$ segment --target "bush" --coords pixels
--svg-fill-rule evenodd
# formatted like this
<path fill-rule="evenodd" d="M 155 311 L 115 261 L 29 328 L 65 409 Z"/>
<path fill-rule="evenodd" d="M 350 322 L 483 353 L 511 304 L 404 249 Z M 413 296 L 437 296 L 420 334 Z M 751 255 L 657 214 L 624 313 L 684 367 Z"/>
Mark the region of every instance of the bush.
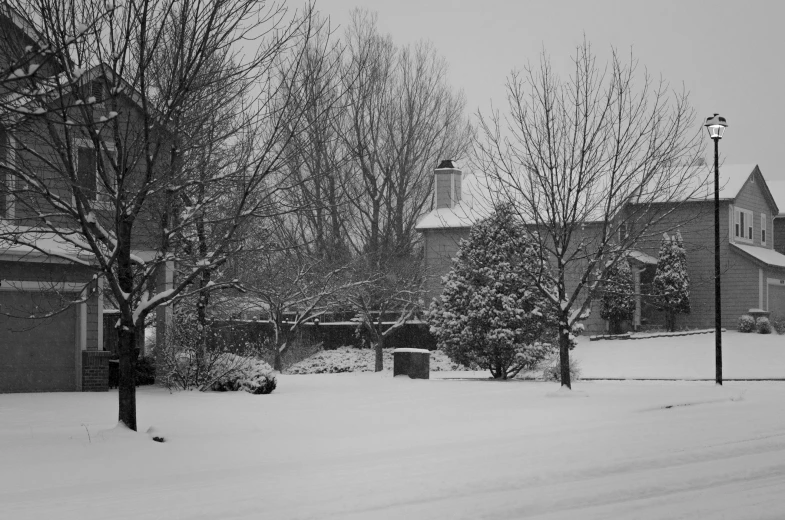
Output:
<path fill-rule="evenodd" d="M 312 374 L 358 372 L 373 372 L 375 364 L 375 353 L 373 349 L 361 349 L 347 346 L 336 349 L 322 351 L 288 368 L 285 373 L 292 374 Z M 443 352 L 436 350 L 430 352 L 430 372 L 449 371 L 462 371 L 469 370 L 465 366 L 452 362 Z M 393 348 L 384 348 L 383 355 L 385 370 L 393 370 Z"/>
<path fill-rule="evenodd" d="M 156 369 L 155 364 L 155 358 L 152 356 L 144 356 L 146 357 L 141 357 L 136 361 L 135 372 L 136 384 L 137 386 L 146 385 L 151 385 L 155 383 L 155 373 Z"/>
<path fill-rule="evenodd" d="M 755 320 L 752 316 L 748 315 L 743 315 L 739 318 L 738 327 L 738 332 L 749 333 L 754 332 L 756 327 Z"/>
<path fill-rule="evenodd" d="M 269 375 L 273 371 L 269 365 L 255 356 L 247 344 L 233 345 L 223 338 L 219 337 L 213 342 L 204 342 L 205 331 L 196 320 L 195 315 L 187 310 L 175 313 L 174 326 L 158 356 L 160 382 L 169 389 L 176 388 L 184 390 L 196 389 L 202 391 L 213 389 L 220 391 L 246 390 L 252 393 L 270 393 L 275 387 L 275 383 Z"/>
<path fill-rule="evenodd" d="M 545 367 L 543 373 L 543 379 L 552 382 L 560 382 L 561 378 L 560 358 L 558 354 L 553 357 Z M 571 357 L 570 358 L 570 377 L 571 381 L 580 379 L 581 370 L 578 361 Z"/>
<path fill-rule="evenodd" d="M 760 334 L 772 334 L 772 326 L 767 317 L 759 317 L 756 323 L 757 332 Z"/>
<path fill-rule="evenodd" d="M 769 318 L 771 324 L 775 332 L 780 335 L 785 334 L 785 317 L 779 316 L 774 316 Z"/>
<path fill-rule="evenodd" d="M 225 354 L 219 364 L 224 369 L 224 373 L 213 382 L 210 387 L 212 391 L 237 391 L 242 390 L 257 395 L 271 393 L 277 386 L 276 378 L 271 375 L 272 371 L 268 364 L 262 361 L 250 358 L 244 358 L 231 354 Z"/>

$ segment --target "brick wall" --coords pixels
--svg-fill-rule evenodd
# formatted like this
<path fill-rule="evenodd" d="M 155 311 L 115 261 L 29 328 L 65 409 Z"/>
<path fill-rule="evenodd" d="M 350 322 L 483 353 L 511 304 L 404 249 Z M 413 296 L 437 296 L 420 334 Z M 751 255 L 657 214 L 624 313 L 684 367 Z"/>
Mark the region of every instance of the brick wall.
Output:
<path fill-rule="evenodd" d="M 82 351 L 82 391 L 108 391 L 108 363 L 111 353 L 103 351 Z"/>

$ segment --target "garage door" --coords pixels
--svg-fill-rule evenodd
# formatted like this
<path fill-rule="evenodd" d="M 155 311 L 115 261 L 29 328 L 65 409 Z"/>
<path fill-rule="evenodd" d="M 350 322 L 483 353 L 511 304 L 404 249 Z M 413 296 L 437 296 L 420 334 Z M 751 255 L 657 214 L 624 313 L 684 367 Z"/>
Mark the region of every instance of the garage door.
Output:
<path fill-rule="evenodd" d="M 71 307 L 51 318 L 34 320 L 18 318 L 18 316 L 29 316 L 36 311 L 40 313 L 63 308 L 58 296 L 10 291 L 0 291 L 0 392 L 75 391 L 76 384 L 75 308 Z M 16 317 L 10 317 L 5 314 L 11 314 Z"/>
<path fill-rule="evenodd" d="M 780 285 L 768 284 L 768 308 L 771 317 L 785 318 L 785 285 Z"/>

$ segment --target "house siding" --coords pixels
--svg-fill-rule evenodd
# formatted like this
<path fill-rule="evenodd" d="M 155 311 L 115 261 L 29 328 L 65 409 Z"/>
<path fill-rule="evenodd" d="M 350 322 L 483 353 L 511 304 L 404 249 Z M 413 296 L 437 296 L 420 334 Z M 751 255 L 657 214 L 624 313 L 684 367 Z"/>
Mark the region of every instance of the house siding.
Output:
<path fill-rule="evenodd" d="M 773 246 L 775 250 L 782 254 L 785 254 L 785 216 L 781 217 L 777 217 L 773 219 Z"/>
<path fill-rule="evenodd" d="M 773 227 L 772 218 L 773 209 L 767 199 L 762 189 L 763 183 L 765 182 L 758 168 L 755 168 L 751 175 L 739 192 L 733 203 L 734 207 L 742 208 L 753 212 L 753 240 L 752 245 L 772 249 L 774 241 L 771 236 Z M 761 214 L 765 214 L 767 221 L 767 237 L 766 244 L 761 244 Z M 750 244 L 747 241 L 743 242 L 740 243 Z M 754 182 L 750 181 L 754 178 Z"/>
<path fill-rule="evenodd" d="M 423 231 L 425 242 L 425 253 L 424 257 L 426 278 L 426 302 L 430 302 L 434 298 L 440 296 L 442 292 L 441 278 L 449 272 L 452 266 L 452 260 L 457 254 L 461 239 L 468 239 L 470 228 L 456 228 L 458 229 L 428 230 Z"/>

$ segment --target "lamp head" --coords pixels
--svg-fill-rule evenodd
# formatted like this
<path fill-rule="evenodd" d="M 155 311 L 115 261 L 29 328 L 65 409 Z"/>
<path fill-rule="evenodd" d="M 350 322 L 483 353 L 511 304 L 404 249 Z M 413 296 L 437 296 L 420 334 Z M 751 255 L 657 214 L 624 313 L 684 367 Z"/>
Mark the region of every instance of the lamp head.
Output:
<path fill-rule="evenodd" d="M 712 116 L 707 118 L 706 122 L 704 126 L 708 129 L 709 134 L 712 139 L 722 139 L 724 132 L 724 130 L 728 125 L 725 118 L 716 113 Z"/>

